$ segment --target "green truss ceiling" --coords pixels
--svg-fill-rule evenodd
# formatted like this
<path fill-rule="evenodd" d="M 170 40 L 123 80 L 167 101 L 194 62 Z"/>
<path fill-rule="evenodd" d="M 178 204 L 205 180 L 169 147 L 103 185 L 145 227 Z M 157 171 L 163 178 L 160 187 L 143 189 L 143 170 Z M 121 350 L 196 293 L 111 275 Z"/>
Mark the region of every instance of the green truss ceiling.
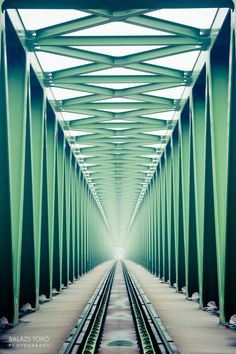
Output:
<path fill-rule="evenodd" d="M 26 31 L 25 44 L 30 52 L 59 55 L 66 59 L 77 59 L 81 64 L 63 69 L 43 72 L 43 81 L 46 88 L 71 90 L 73 94 L 68 98 L 51 100 L 78 161 L 98 205 L 108 223 L 114 237 L 122 243 L 121 237 L 125 234 L 151 180 L 163 151 L 186 99 L 186 94 L 194 79 L 193 70 L 185 71 L 157 64 L 158 59 L 174 57 L 195 51 L 205 52 L 211 44 L 211 28 L 197 28 L 152 16 L 149 9 L 123 9 L 119 10 L 87 9 L 82 11 L 85 16 L 47 27 Z M 119 35 L 119 28 L 116 36 L 98 34 L 100 26 L 114 22 L 138 27 L 138 35 L 132 35 L 128 32 L 124 35 Z M 185 94 L 181 97 L 164 97 L 158 93 L 166 89 L 177 89 L 183 87 Z M 116 48 L 117 55 L 109 54 L 109 47 Z M 89 35 L 80 35 L 80 32 L 89 29 Z M 6 7 L 14 7 L 14 2 L 6 2 Z M 200 5 L 212 7 L 212 2 L 206 2 Z M 148 31 L 153 32 L 149 35 L 141 35 Z"/>

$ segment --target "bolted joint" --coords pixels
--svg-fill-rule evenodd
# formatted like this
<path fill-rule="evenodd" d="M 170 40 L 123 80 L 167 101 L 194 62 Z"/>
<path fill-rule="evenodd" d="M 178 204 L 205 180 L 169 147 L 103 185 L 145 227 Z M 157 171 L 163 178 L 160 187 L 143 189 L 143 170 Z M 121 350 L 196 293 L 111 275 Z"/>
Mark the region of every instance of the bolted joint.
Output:
<path fill-rule="evenodd" d="M 29 52 L 34 52 L 36 48 L 37 44 L 36 45 L 34 41 L 33 43 L 34 38 L 33 40 L 26 38 L 25 40 L 25 44 Z"/>
<path fill-rule="evenodd" d="M 63 108 L 61 99 L 60 101 L 58 100 L 59 101 L 54 101 L 55 103 L 54 107 L 57 112 L 61 112 Z"/>
<path fill-rule="evenodd" d="M 211 38 L 208 38 L 206 39 L 201 43 L 200 48 L 202 51 L 207 51 L 209 49 L 211 42 Z"/>
<path fill-rule="evenodd" d="M 70 128 L 70 122 L 68 121 L 61 121 L 64 123 L 62 125 L 64 130 L 68 131 Z"/>
<path fill-rule="evenodd" d="M 181 109 L 181 107 L 180 100 L 176 99 L 174 101 L 174 107 L 176 111 L 180 111 Z"/>
<path fill-rule="evenodd" d="M 209 37 L 210 36 L 210 32 L 212 32 L 208 29 L 200 29 L 199 34 L 201 37 Z"/>
<path fill-rule="evenodd" d="M 113 96 L 116 97 L 121 97 L 122 96 L 122 92 L 121 91 L 123 90 L 114 90 Z"/>

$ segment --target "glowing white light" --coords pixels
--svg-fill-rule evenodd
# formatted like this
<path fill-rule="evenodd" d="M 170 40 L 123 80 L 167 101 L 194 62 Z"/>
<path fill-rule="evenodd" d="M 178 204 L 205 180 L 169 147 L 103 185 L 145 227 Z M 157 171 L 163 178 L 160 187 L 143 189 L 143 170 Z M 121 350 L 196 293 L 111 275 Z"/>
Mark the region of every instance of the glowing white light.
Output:
<path fill-rule="evenodd" d="M 114 257 L 116 260 L 120 260 L 124 259 L 124 248 L 122 247 L 115 247 L 114 252 Z"/>

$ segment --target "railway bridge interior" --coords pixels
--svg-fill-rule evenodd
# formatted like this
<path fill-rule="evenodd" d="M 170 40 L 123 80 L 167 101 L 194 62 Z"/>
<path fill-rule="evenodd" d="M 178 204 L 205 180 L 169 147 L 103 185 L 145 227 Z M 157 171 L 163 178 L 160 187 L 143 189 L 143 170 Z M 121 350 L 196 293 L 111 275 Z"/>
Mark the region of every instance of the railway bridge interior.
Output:
<path fill-rule="evenodd" d="M 113 259 L 115 253 L 123 252 L 131 268 L 136 266 L 142 272 L 166 284 L 189 299 L 197 298 L 199 309 L 213 306 L 222 326 L 236 327 L 236 216 L 236 141 L 234 135 L 236 124 L 235 20 L 234 1 L 228 0 L 187 1 L 183 0 L 130 0 L 114 2 L 97 0 L 79 0 L 47 1 L 1 0 L 2 9 L 0 20 L 0 308 L 1 326 L 17 325 L 25 305 L 40 312 L 43 296 L 47 301 L 68 290 L 63 290 Z"/>

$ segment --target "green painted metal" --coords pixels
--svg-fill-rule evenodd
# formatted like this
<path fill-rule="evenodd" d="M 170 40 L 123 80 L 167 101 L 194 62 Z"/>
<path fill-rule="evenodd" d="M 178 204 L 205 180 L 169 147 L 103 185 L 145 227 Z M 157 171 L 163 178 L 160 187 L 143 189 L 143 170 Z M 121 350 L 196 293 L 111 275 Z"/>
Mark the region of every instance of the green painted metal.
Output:
<path fill-rule="evenodd" d="M 1 17 L 1 59 L 0 63 L 1 101 L 1 126 L 2 138 L 1 159 L 1 212 L 1 296 L 0 317 L 6 317 L 10 323 L 18 324 L 19 308 L 28 303 L 36 310 L 39 306 L 39 296 L 43 294 L 50 300 L 54 288 L 60 292 L 63 286 L 107 258 L 111 250 L 108 245 L 107 253 L 103 254 L 95 248 L 93 263 L 88 261 L 81 268 L 78 256 L 79 240 L 82 236 L 79 229 L 81 217 L 79 213 L 81 201 L 81 194 L 77 186 L 80 179 L 85 180 L 68 144 L 66 149 L 64 133 L 56 118 L 55 114 L 46 98 L 45 93 L 32 68 L 29 63 L 28 57 L 18 38 L 9 18 L 4 13 Z M 86 240 L 92 239 L 99 234 L 98 230 L 88 223 L 89 207 L 84 211 L 87 218 Z M 90 208 L 97 208 L 89 190 L 86 186 L 83 198 L 90 201 Z M 105 225 L 101 221 L 99 230 L 103 230 L 100 235 L 103 240 L 108 237 Z M 89 245 L 87 240 L 83 252 L 89 254 Z M 93 222 L 102 217 L 97 212 L 93 218 Z M 14 60 L 17 52 L 18 61 Z"/>
<path fill-rule="evenodd" d="M 17 12 L 2 13 L 0 26 L 1 52 L 0 66 L 1 138 L 0 165 L 1 211 L 0 215 L 3 234 L 0 239 L 0 283 L 2 298 L 0 315 L 16 325 L 19 308 L 28 303 L 34 308 L 38 308 L 40 294 L 51 300 L 54 289 L 59 292 L 71 282 L 111 256 L 113 245 L 125 245 L 127 256 L 144 266 L 179 291 L 183 290 L 188 298 L 198 291 L 201 308 L 213 299 L 219 307 L 221 323 L 227 322 L 236 311 L 234 299 L 236 294 L 234 264 L 235 242 L 235 145 L 234 140 L 235 90 L 235 14 L 230 10 L 218 10 L 212 29 L 196 28 L 152 17 L 149 13 L 152 9 L 165 8 L 220 7 L 233 8 L 232 1 L 169 1 L 135 2 L 114 4 L 107 8 L 98 1 L 76 2 L 76 8 L 85 11 L 88 16 L 33 31 L 25 31 Z M 140 36 L 123 35 L 111 36 L 81 36 L 75 32 L 92 28 L 95 35 L 97 26 L 118 22 L 156 31 L 165 31 L 166 35 Z M 40 72 L 35 62 L 38 52 L 59 55 L 65 60 L 72 59 L 84 60 L 88 63 L 50 72 Z M 157 65 L 154 60 L 196 51 L 202 52 L 193 72 Z M 45 87 L 49 90 L 56 88 L 78 91 L 77 97 L 47 101 Z M 142 48 L 130 54 L 116 55 L 101 54 L 96 47 L 117 48 L 121 46 Z M 182 99 L 163 97 L 157 92 L 168 88 L 185 88 L 185 93 Z M 55 7 L 56 1 L 33 3 L 32 8 Z M 4 8 L 17 6 L 14 0 L 4 2 Z M 73 1 L 59 3 L 61 8 L 70 8 Z M 28 2 L 21 0 L 17 5 L 27 8 Z M 128 70 L 126 74 L 119 74 L 119 69 Z"/>
<path fill-rule="evenodd" d="M 178 45 L 182 44 L 187 45 L 199 45 L 206 42 L 206 38 L 187 38 L 180 36 L 166 36 L 138 36 L 135 42 L 133 40 L 133 36 L 119 36 L 115 37 L 101 36 L 95 36 L 77 37 L 73 36 L 59 37 L 55 37 L 47 39 L 35 40 L 29 40 L 28 43 L 29 46 L 33 45 L 34 46 L 46 47 L 51 45 L 56 46 L 96 46 L 100 45 L 105 46 L 122 46 L 126 45 L 130 46 L 135 45 L 135 46 L 140 45 Z"/>
<path fill-rule="evenodd" d="M 235 91 L 233 75 L 235 66 L 235 19 L 234 14 L 229 12 L 222 24 L 221 30 L 208 54 L 206 63 L 199 72 L 188 102 L 181 113 L 180 119 L 174 129 L 172 136 L 157 170 L 156 188 L 150 183 L 147 193 L 156 195 L 157 211 L 156 215 L 158 224 L 155 229 L 157 233 L 158 247 L 157 256 L 162 258 L 158 260 L 157 274 L 165 279 L 165 272 L 169 269 L 168 281 L 180 291 L 184 286 L 187 297 L 191 297 L 194 292 L 199 292 L 200 307 L 207 306 L 209 301 L 214 301 L 219 306 L 221 323 L 228 322 L 235 311 L 235 305 L 233 301 L 235 290 L 235 276 L 232 268 L 235 232 L 232 212 L 233 208 L 234 188 L 232 184 L 235 172 L 233 166 L 234 162 L 232 131 L 232 112 L 234 112 Z M 145 233 L 139 227 L 136 220 L 142 217 L 143 210 L 140 206 L 138 214 L 133 224 L 127 247 L 129 256 L 142 264 L 152 271 L 151 267 L 146 263 L 146 255 L 145 250 L 139 250 L 140 254 L 130 248 L 137 233 L 145 243 Z M 164 245 L 168 236 L 164 233 L 167 219 L 169 249 L 168 260 L 168 267 L 164 261 L 166 254 Z M 166 181 L 163 177 L 162 170 L 166 170 Z M 144 230 L 150 227 L 147 220 Z M 146 198 L 142 204 L 146 207 Z M 166 204 L 167 210 L 162 211 Z"/>
<path fill-rule="evenodd" d="M 177 0 L 169 0 L 167 4 L 164 0 L 136 0 L 122 1 L 118 4 L 110 3 L 108 7 L 108 5 L 96 0 L 88 0 L 90 1 L 82 0 L 79 1 L 75 0 L 71 0 L 67 1 L 60 2 L 60 8 L 65 9 L 71 8 L 84 9 L 90 8 L 93 9 L 101 9 L 117 11 L 118 10 L 123 10 L 130 11 L 130 9 L 143 9 L 150 8 L 148 9 L 159 8 L 195 8 L 226 7 L 233 8 L 233 2 L 229 0 L 197 0 L 191 1 L 191 7 L 187 0 L 175 1 Z M 56 0 L 51 0 L 49 4 L 46 0 L 36 1 L 35 2 L 33 7 L 31 3 L 30 5 L 27 0 L 6 0 L 4 3 L 4 8 L 27 8 L 31 9 L 34 8 L 38 9 L 43 8 L 41 9 L 53 8 L 58 9 L 58 4 Z"/>
<path fill-rule="evenodd" d="M 0 182 L 1 194 L 0 203 L 1 211 L 0 215 L 2 235 L 0 238 L 1 247 L 0 248 L 0 266 L 1 264 L 0 283 L 1 297 L 0 308 L 1 314 L 11 319 L 13 323 L 17 323 L 18 300 L 15 294 L 15 286 L 13 276 L 12 242 L 11 235 L 12 235 L 11 216 L 10 182 L 10 165 L 9 142 L 9 110 L 8 106 L 7 69 L 6 46 L 6 39 L 3 31 L 4 27 L 5 15 L 1 14 L 0 18 L 0 83 L 1 93 L 0 97 L 1 107 L 1 116 L 0 123 L 1 127 L 0 131 L 1 137 L 0 162 L 1 166 Z"/>

